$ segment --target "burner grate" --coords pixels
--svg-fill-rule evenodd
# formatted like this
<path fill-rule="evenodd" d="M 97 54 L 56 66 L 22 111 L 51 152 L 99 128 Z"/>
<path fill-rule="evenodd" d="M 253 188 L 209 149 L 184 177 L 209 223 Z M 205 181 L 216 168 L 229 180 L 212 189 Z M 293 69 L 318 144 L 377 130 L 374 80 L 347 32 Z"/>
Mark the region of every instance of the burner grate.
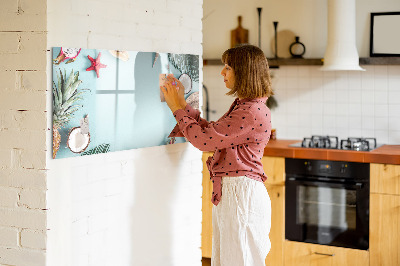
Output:
<path fill-rule="evenodd" d="M 349 139 L 345 139 L 341 140 L 341 149 L 348 150 L 364 151 L 368 151 L 372 149 L 375 149 L 377 146 L 376 138 L 347 138 Z"/>
<path fill-rule="evenodd" d="M 301 145 L 302 147 L 313 148 L 323 148 L 338 149 L 338 137 L 334 136 L 322 136 L 314 135 L 310 138 L 304 138 Z"/>

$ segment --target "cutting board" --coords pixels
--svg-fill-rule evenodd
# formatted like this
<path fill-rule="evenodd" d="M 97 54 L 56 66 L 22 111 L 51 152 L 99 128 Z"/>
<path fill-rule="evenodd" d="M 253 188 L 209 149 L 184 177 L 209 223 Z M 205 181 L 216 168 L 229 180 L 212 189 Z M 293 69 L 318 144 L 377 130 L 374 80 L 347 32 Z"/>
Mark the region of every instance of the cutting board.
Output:
<path fill-rule="evenodd" d="M 232 30 L 231 31 L 231 48 L 235 47 L 239 44 L 249 43 L 248 42 L 249 31 L 241 26 L 242 17 L 240 16 L 238 16 L 238 26 L 236 29 Z"/>

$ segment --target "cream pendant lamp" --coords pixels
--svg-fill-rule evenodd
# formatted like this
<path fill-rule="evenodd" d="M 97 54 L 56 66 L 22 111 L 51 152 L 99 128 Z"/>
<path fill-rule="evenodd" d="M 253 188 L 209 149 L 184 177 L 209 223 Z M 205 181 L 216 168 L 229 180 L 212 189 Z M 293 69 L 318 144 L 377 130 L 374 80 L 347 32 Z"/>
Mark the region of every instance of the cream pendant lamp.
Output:
<path fill-rule="evenodd" d="M 328 40 L 327 47 L 325 52 L 323 65 L 319 70 L 326 71 L 355 70 L 360 71 L 366 71 L 359 66 L 359 57 L 356 46 L 356 22 L 355 20 L 356 8 L 355 0 L 328 0 Z"/>

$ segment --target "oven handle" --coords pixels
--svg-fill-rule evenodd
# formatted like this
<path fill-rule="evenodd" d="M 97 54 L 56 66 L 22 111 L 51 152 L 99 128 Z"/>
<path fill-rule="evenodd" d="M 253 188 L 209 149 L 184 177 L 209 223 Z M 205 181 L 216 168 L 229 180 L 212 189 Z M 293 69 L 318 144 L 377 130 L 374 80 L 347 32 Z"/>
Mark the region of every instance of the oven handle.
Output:
<path fill-rule="evenodd" d="M 326 182 L 319 180 L 313 181 L 305 180 L 301 178 L 292 177 L 288 177 L 287 180 L 288 181 L 292 181 L 306 185 L 314 185 L 323 184 L 327 185 L 331 184 L 344 186 L 347 187 L 356 189 L 360 189 L 363 187 L 363 183 L 361 182 L 352 183 L 340 182 L 324 181 Z"/>

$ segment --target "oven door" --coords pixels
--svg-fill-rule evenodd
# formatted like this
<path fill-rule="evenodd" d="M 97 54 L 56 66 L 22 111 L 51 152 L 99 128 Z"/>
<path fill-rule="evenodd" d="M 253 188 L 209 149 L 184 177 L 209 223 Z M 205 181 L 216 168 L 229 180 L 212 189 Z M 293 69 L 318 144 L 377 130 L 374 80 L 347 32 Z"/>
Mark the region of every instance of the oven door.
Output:
<path fill-rule="evenodd" d="M 312 181 L 308 178 L 290 177 L 286 177 L 286 200 L 285 213 L 286 217 L 285 230 L 286 239 L 296 241 L 360 249 L 367 250 L 369 246 L 369 187 L 368 183 L 354 183 L 323 181 L 317 179 Z"/>

